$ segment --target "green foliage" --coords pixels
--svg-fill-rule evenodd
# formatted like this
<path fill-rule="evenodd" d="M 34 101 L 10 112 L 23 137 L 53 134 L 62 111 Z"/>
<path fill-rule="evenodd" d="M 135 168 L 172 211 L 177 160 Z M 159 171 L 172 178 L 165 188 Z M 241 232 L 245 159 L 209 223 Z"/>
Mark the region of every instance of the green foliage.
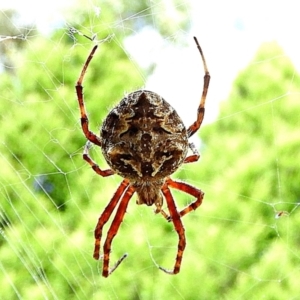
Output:
<path fill-rule="evenodd" d="M 1 298 L 6 299 L 20 298 L 27 299 L 219 299 L 287 299 L 299 295 L 299 238 L 297 229 L 300 225 L 297 216 L 300 190 L 299 159 L 299 77 L 279 47 L 275 43 L 263 45 L 251 65 L 238 76 L 229 99 L 222 104 L 219 119 L 199 131 L 204 145 L 200 162 L 184 166 L 177 175 L 205 191 L 204 203 L 196 212 L 184 217 L 188 244 L 184 255 L 181 273 L 175 276 L 169 276 L 158 270 L 154 262 L 171 268 L 177 248 L 177 237 L 172 226 L 146 206 L 138 206 L 132 201 L 118 235 L 113 244 L 112 263 L 128 250 L 129 256 L 109 279 L 100 277 L 101 264 L 93 260 L 93 228 L 100 213 L 120 181 L 119 177 L 100 178 L 82 161 L 82 146 L 86 142 L 79 125 L 79 114 L 74 85 L 93 43 L 81 36 L 74 35 L 80 42 L 73 41 L 67 34 L 57 31 L 50 39 L 38 38 L 27 42 L 27 46 L 15 56 L 16 74 L 1 74 L 0 131 L 0 192 L 1 196 L 0 209 L 0 264 Z M 110 27 L 115 17 L 113 13 L 104 15 L 90 28 L 84 11 L 74 14 L 74 26 L 97 32 L 99 41 L 113 32 L 116 36 L 109 42 L 100 43 L 99 48 L 89 67 L 84 83 L 85 98 L 91 127 L 95 133 L 110 108 L 127 92 L 143 85 L 140 74 L 121 47 L 124 33 Z M 190 201 L 186 195 L 174 192 L 179 207 Z M 92 155 L 101 166 L 106 165 L 99 152 L 93 150 Z M 277 211 L 289 211 L 290 215 L 277 219 L 273 218 Z M 136 5 L 138 11 L 147 6 L 142 2 Z"/>
<path fill-rule="evenodd" d="M 300 80 L 289 60 L 276 43 L 267 43 L 262 46 L 253 62 L 237 78 L 228 101 L 222 103 L 219 119 L 215 123 L 205 127 L 200 133 L 205 147 L 199 169 L 199 182 L 206 183 L 201 187 L 206 191 L 205 202 L 202 208 L 208 210 L 213 219 L 209 219 L 206 229 L 208 233 L 210 227 L 215 227 L 217 239 L 207 246 L 209 252 L 213 248 L 226 253 L 227 258 L 217 259 L 230 268 L 226 273 L 233 275 L 228 286 L 224 285 L 225 280 L 217 281 L 222 287 L 222 294 L 232 299 L 241 295 L 249 300 L 254 293 L 254 299 L 285 299 L 299 294 L 299 288 L 293 284 L 293 277 L 299 275 L 299 268 L 294 266 L 299 263 L 298 251 L 299 241 L 297 234 L 297 217 L 300 189 L 300 178 L 299 167 L 296 162 L 300 160 L 299 150 L 300 145 L 299 132 L 300 121 L 299 92 Z M 281 210 L 291 212 L 288 217 L 273 219 L 277 212 Z M 218 271 L 219 277 L 223 273 Z"/>

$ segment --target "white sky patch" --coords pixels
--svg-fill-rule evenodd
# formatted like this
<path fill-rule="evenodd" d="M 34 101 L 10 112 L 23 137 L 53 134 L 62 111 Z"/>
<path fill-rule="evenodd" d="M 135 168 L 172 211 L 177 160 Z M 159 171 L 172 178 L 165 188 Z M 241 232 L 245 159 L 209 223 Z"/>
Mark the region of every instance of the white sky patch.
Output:
<path fill-rule="evenodd" d="M 73 1 L 71 0 L 53 0 L 49 1 L 29 0 L 24 1 L 20 0 L 1 0 L 0 5 L 0 10 L 11 9 L 17 10 L 20 14 L 22 19 L 25 23 L 32 23 L 36 24 L 40 31 L 44 34 L 46 34 L 52 31 L 59 25 L 63 24 L 64 20 L 63 15 L 63 10 L 66 8 L 71 6 Z"/>

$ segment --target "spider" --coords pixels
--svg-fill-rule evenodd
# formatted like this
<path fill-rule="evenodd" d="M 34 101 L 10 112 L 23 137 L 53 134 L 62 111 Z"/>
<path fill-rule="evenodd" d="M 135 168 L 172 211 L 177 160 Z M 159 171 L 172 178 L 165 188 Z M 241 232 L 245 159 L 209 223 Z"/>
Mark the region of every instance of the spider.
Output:
<path fill-rule="evenodd" d="M 205 103 L 209 85 L 210 77 L 203 53 L 196 37 L 193 37 L 201 56 L 205 73 L 201 100 L 197 112 L 197 118 L 187 130 L 174 108 L 159 95 L 153 92 L 143 89 L 132 92 L 123 98 L 109 113 L 103 123 L 98 136 L 89 129 L 89 122 L 85 108 L 82 83 L 87 69 L 97 49 L 97 45 L 93 47 L 84 65 L 76 85 L 76 90 L 81 116 L 81 124 L 83 133 L 88 140 L 84 148 L 83 158 L 98 175 L 105 177 L 115 174 L 122 176 L 123 180 L 99 218 L 94 233 L 95 238 L 94 259 L 103 259 L 102 276 L 107 277 L 117 268 L 127 255 L 123 255 L 113 267 L 109 267 L 111 244 L 118 231 L 125 214 L 128 204 L 134 193 L 137 194 L 137 204 L 155 205 L 155 213 L 161 213 L 166 220 L 173 223 L 179 239 L 175 263 L 172 271 L 158 265 L 159 269 L 169 274 L 177 274 L 180 270 L 184 250 L 186 245 L 185 230 L 182 223 L 182 217 L 200 206 L 205 194 L 199 189 L 181 181 L 172 180 L 169 176 L 173 173 L 184 163 L 197 162 L 200 156 L 194 145 L 187 140 L 197 132 L 201 125 L 204 117 Z M 170 188 L 174 188 L 192 196 L 196 199 L 181 210 L 177 210 Z M 100 147 L 110 169 L 102 170 L 88 154 L 92 143 Z M 103 228 L 116 208 L 116 211 L 103 246 L 103 255 L 99 255 Z M 163 200 L 165 198 L 169 214 L 163 210 Z M 192 155 L 187 155 L 190 148 Z"/>

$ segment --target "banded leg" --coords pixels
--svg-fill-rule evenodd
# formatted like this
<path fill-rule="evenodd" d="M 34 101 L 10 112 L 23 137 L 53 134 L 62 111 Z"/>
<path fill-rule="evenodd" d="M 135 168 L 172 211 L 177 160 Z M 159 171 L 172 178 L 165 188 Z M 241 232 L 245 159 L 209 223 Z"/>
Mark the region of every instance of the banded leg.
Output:
<path fill-rule="evenodd" d="M 189 143 L 189 147 L 192 151 L 193 154 L 185 158 L 184 163 L 190 163 L 198 161 L 200 157 L 200 155 L 198 151 L 193 143 Z"/>
<path fill-rule="evenodd" d="M 103 177 L 106 177 L 114 174 L 114 171 L 110 169 L 104 170 L 100 169 L 100 168 L 97 163 L 93 161 L 91 157 L 89 155 L 89 150 L 91 146 L 91 142 L 90 141 L 86 141 L 88 142 L 85 144 L 83 155 L 83 159 L 88 163 L 97 174 Z"/>
<path fill-rule="evenodd" d="M 181 221 L 181 219 L 180 215 L 177 210 L 173 197 L 168 186 L 168 185 L 167 181 L 163 186 L 162 188 L 162 192 L 164 195 L 167 203 L 168 209 L 170 213 L 170 217 L 173 223 L 175 229 L 178 235 L 179 240 L 178 242 L 178 246 L 175 264 L 173 270 L 168 270 L 164 268 L 159 266 L 160 269 L 165 272 L 172 275 L 173 274 L 177 274 L 180 270 L 181 263 L 184 250 L 186 245 L 185 230 Z"/>
<path fill-rule="evenodd" d="M 127 256 L 127 254 L 124 254 L 110 270 L 109 267 L 109 261 L 112 241 L 117 233 L 122 222 L 129 202 L 135 191 L 133 186 L 129 186 L 125 192 L 120 203 L 114 218 L 110 227 L 108 231 L 106 240 L 104 244 L 103 251 L 104 255 L 103 262 L 103 269 L 102 274 L 104 277 L 108 277 L 120 264 Z"/>
<path fill-rule="evenodd" d="M 166 181 L 166 182 L 170 188 L 171 187 L 189 194 L 195 197 L 197 199 L 191 203 L 180 211 L 179 213 L 180 217 L 182 217 L 188 213 L 192 211 L 197 209 L 202 203 L 204 197 L 204 193 L 201 190 L 194 187 L 183 182 L 175 181 L 169 178 Z M 162 208 L 159 212 L 162 214 L 165 219 L 169 222 L 172 220 L 172 217 L 165 212 Z"/>
<path fill-rule="evenodd" d="M 93 143 L 101 147 L 101 141 L 99 137 L 96 134 L 89 130 L 89 122 L 86 111 L 84 103 L 83 88 L 82 83 L 87 69 L 89 64 L 92 59 L 95 52 L 97 48 L 97 44 L 92 50 L 86 61 L 82 70 L 76 86 L 75 86 L 80 110 L 81 118 L 81 123 L 82 129 L 87 139 Z"/>
<path fill-rule="evenodd" d="M 209 85 L 210 79 L 210 75 L 207 66 L 205 58 L 201 48 L 196 37 L 194 37 L 195 42 L 200 53 L 202 60 L 204 68 L 205 73 L 204 77 L 204 81 L 201 99 L 200 104 L 197 111 L 197 120 L 189 127 L 187 131 L 189 137 L 193 135 L 200 127 L 202 123 L 204 117 L 205 109 L 205 103 Z"/>
<path fill-rule="evenodd" d="M 168 178 L 166 182 L 170 188 L 171 187 L 184 192 L 193 196 L 197 199 L 191 203 L 180 211 L 179 213 L 180 217 L 182 217 L 188 213 L 192 211 L 197 209 L 202 203 L 204 197 L 204 193 L 201 190 L 194 187 L 186 183 L 177 181 L 173 181 L 172 179 Z"/>
<path fill-rule="evenodd" d="M 120 200 L 123 194 L 128 187 L 130 182 L 126 179 L 124 179 L 113 196 L 109 203 L 105 208 L 103 212 L 99 218 L 94 232 L 95 241 L 95 245 L 93 257 L 97 260 L 100 258 L 100 247 L 103 227 L 109 219 L 116 206 Z"/>

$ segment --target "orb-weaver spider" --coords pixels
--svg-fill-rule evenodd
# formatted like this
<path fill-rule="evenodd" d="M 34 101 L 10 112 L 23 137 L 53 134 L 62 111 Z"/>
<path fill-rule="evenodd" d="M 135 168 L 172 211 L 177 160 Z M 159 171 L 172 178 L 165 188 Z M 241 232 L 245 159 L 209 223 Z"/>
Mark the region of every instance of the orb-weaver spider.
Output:
<path fill-rule="evenodd" d="M 103 267 L 102 276 L 107 277 L 117 268 L 127 255 L 123 255 L 110 270 L 109 265 L 111 244 L 117 232 L 124 217 L 129 201 L 136 191 L 138 199 L 136 204 L 156 205 L 155 213 L 161 213 L 168 221 L 172 221 L 179 238 L 178 247 L 175 264 L 171 271 L 159 266 L 161 270 L 169 274 L 177 274 L 180 270 L 183 253 L 186 245 L 185 231 L 181 219 L 185 215 L 191 211 L 196 209 L 201 205 L 204 195 L 202 191 L 186 183 L 172 180 L 169 176 L 177 170 L 181 164 L 195 162 L 200 158 L 195 146 L 187 140 L 200 128 L 204 117 L 205 103 L 210 77 L 204 56 L 196 37 L 194 38 L 203 62 L 205 74 L 201 100 L 198 108 L 196 121 L 186 129 L 181 119 L 173 108 L 160 96 L 153 92 L 145 90 L 138 90 L 129 94 L 121 100 L 119 104 L 111 110 L 104 121 L 100 131 L 100 137 L 90 131 L 87 114 L 84 103 L 82 83 L 87 69 L 97 48 L 97 45 L 93 48 L 84 65 L 77 83 L 76 89 L 81 115 L 81 123 L 83 132 L 88 140 L 84 149 L 83 157 L 90 165 L 97 174 L 104 177 L 117 174 L 124 178 L 117 190 L 99 218 L 95 231 L 95 241 L 94 258 L 99 260 L 102 231 L 103 227 L 109 219 L 115 208 L 117 209 L 115 216 L 108 231 L 103 248 Z M 170 188 L 183 191 L 197 199 L 181 210 L 177 210 Z M 90 158 L 89 153 L 91 143 L 100 147 L 110 169 L 103 170 Z M 164 197 L 166 201 L 169 213 L 168 215 L 162 208 Z M 188 156 L 188 149 L 192 150 L 192 154 Z"/>

